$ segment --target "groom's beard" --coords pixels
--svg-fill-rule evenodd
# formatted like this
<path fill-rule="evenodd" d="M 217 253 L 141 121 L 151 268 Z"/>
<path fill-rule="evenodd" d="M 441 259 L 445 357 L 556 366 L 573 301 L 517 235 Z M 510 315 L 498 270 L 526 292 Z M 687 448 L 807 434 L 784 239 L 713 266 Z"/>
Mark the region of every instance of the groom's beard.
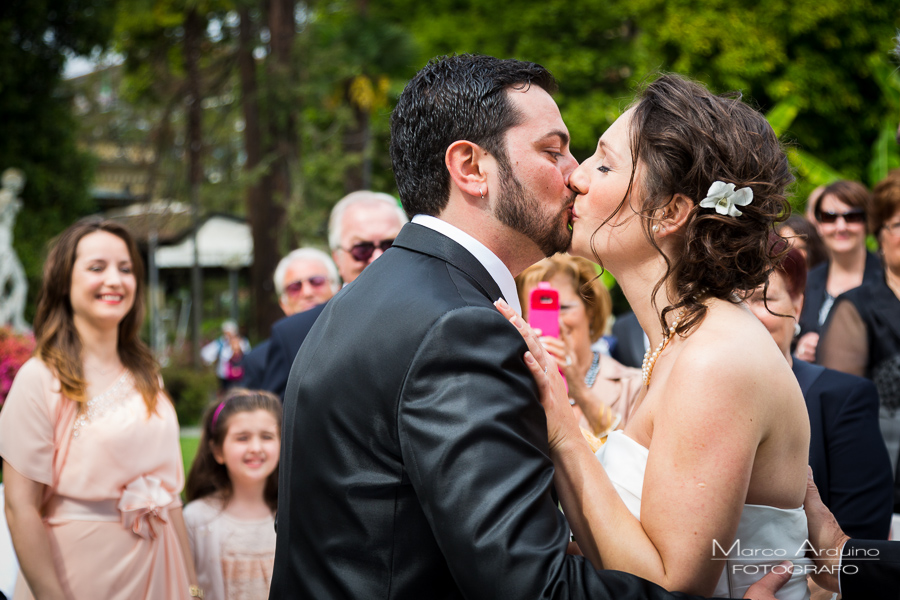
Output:
<path fill-rule="evenodd" d="M 501 223 L 521 233 L 533 241 L 546 257 L 567 250 L 571 244 L 572 232 L 568 227 L 569 217 L 568 213 L 575 195 L 551 216 L 546 214 L 547 209 L 531 194 L 526 192 L 524 187 L 514 174 L 505 160 L 499 161 L 500 190 L 494 205 L 494 214 Z"/>

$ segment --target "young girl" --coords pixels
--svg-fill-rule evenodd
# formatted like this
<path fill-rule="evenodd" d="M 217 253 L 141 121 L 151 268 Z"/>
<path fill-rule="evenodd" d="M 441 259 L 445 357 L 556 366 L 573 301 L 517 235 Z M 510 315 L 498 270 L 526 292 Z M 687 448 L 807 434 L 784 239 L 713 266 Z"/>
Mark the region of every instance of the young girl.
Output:
<path fill-rule="evenodd" d="M 281 407 L 279 400 L 270 393 L 237 388 L 228 392 L 224 400 L 207 410 L 199 449 L 185 487 L 186 504 L 184 514 L 200 587 L 204 590 L 206 600 L 267 598 L 273 570 L 275 547 L 274 515 L 277 501 L 278 462 L 280 453 Z"/>

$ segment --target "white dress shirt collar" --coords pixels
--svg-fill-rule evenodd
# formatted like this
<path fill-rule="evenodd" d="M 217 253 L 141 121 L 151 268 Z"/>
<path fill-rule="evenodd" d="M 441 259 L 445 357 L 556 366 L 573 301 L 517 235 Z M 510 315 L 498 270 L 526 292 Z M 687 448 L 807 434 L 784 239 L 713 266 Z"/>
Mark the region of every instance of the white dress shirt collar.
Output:
<path fill-rule="evenodd" d="M 430 215 L 418 214 L 413 217 L 412 222 L 426 227 L 444 235 L 461 245 L 473 255 L 484 267 L 499 287 L 504 299 L 521 316 L 521 308 L 514 278 L 505 264 L 489 249 L 473 237 L 452 224 Z"/>

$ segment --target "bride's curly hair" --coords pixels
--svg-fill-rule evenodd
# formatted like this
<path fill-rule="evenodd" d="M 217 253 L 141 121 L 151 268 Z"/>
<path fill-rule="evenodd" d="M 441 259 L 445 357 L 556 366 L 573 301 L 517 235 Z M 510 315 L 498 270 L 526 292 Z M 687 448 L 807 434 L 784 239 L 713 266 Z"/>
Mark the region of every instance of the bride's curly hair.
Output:
<path fill-rule="evenodd" d="M 702 85 L 673 74 L 664 74 L 646 87 L 635 104 L 630 133 L 633 165 L 641 165 L 638 189 L 641 196 L 637 207 L 647 239 L 665 258 L 668 269 L 653 289 L 654 305 L 657 291 L 667 284 L 671 303 L 660 312 L 662 332 L 667 330 L 665 315 L 674 310 L 685 309 L 676 331 L 683 335 L 701 322 L 707 311 L 704 301 L 715 298 L 737 303 L 758 286 L 765 283 L 779 257 L 773 251 L 768 235 L 774 234 L 774 224 L 788 216 L 790 208 L 785 196 L 786 187 L 794 180 L 785 152 L 764 116 L 740 100 L 740 95 L 714 95 Z M 667 256 L 659 249 L 651 230 L 656 215 L 673 201 L 678 193 L 690 199 L 694 205 L 678 237 L 680 247 Z M 735 184 L 736 188 L 750 187 L 753 192 L 752 204 L 740 207 L 741 217 L 720 215 L 712 209 L 699 208 L 699 204 L 715 181 Z M 616 212 L 623 207 L 635 184 L 633 170 L 627 194 Z"/>

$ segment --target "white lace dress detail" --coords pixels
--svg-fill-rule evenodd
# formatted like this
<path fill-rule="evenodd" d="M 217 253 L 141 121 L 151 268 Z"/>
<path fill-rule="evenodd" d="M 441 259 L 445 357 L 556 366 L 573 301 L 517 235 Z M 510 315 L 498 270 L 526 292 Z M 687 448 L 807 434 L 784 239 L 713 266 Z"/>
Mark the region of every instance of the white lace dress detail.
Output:
<path fill-rule="evenodd" d="M 90 423 L 123 406 L 125 400 L 131 395 L 134 385 L 134 380 L 127 368 L 113 385 L 101 394 L 88 400 L 77 416 L 73 428 L 73 437 L 78 438 L 82 430 Z"/>

